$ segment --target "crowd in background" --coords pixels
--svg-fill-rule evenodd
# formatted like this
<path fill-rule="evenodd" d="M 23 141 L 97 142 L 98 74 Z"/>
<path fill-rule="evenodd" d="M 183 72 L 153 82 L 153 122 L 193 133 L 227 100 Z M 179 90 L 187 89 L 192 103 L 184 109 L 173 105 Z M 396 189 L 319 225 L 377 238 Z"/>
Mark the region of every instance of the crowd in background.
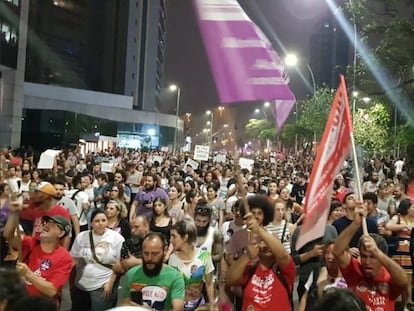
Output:
<path fill-rule="evenodd" d="M 117 150 L 81 154 L 77 148 L 60 152 L 51 169 L 37 169 L 37 156 L 29 153 L 16 154 L 3 149 L 0 160 L 0 198 L 1 266 L 14 268 L 25 281 L 29 296 L 49 296 L 57 307 L 61 306 L 62 289 L 68 282 L 73 310 L 107 310 L 118 305 L 145 305 L 158 310 L 192 310 L 204 308 L 233 308 L 237 310 L 318 310 L 331 296 L 352 298 L 361 310 L 381 310 L 369 307 L 393 308 L 398 296 L 404 309 L 414 309 L 411 290 L 413 253 L 414 203 L 407 194 L 409 168 L 404 158 L 371 159 L 364 164 L 362 180 L 363 203 L 359 202 L 352 161 L 345 162 L 335 179 L 325 234 L 297 250 L 296 245 L 303 220 L 307 189 L 314 159 L 310 156 L 292 156 L 281 153 L 255 155 L 252 168 L 240 168 L 238 157 L 228 154 L 223 162 L 215 162 L 215 157 L 194 164 L 189 153 L 176 154 Z M 383 269 L 365 261 L 367 251 L 387 269 L 395 282 L 388 281 L 361 290 L 361 283 L 351 283 L 350 266 L 362 265 L 365 277 Z M 362 234 L 360 214 L 366 215 L 368 232 L 377 234 L 369 238 Z M 366 291 L 380 294 L 365 297 Z M 349 287 L 350 291 L 332 292 Z M 383 258 L 381 254 L 392 259 L 392 263 Z M 293 290 L 298 301 L 293 302 Z M 394 269 L 393 262 L 402 270 Z"/>

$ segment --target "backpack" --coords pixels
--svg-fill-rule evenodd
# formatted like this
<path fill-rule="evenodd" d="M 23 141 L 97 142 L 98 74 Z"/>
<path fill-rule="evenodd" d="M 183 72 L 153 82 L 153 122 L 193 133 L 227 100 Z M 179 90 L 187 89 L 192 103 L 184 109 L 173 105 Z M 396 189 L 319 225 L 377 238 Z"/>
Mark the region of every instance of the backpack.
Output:
<path fill-rule="evenodd" d="M 274 273 L 287 292 L 289 300 L 291 307 L 292 310 L 294 310 L 293 295 L 292 291 L 289 288 L 287 281 L 281 272 L 276 264 L 272 265 L 272 269 Z M 253 276 L 254 275 L 259 263 L 259 261 L 257 261 L 249 268 L 248 273 L 248 277 L 247 281 L 243 286 L 243 292 L 250 280 Z"/>

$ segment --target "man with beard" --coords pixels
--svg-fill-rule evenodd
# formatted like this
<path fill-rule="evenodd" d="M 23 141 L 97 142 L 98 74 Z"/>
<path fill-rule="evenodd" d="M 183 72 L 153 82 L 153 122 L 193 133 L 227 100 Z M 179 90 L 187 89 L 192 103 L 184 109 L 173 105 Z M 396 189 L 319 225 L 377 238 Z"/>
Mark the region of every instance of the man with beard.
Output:
<path fill-rule="evenodd" d="M 210 223 L 212 214 L 212 210 L 205 201 L 200 201 L 195 209 L 194 220 L 197 230 L 197 236 L 196 247 L 202 250 L 208 251 L 211 255 L 212 259 L 215 264 L 221 260 L 223 252 L 223 240 L 220 232 L 215 230 L 215 228 L 210 226 Z"/>
<path fill-rule="evenodd" d="M 130 221 L 137 216 L 140 215 L 144 216 L 151 220 L 153 216 L 153 202 L 155 198 L 159 198 L 164 199 L 167 203 L 169 200 L 168 195 L 163 189 L 159 187 L 159 180 L 157 175 L 152 175 L 150 174 L 144 177 L 143 177 L 145 181 L 144 185 L 144 189 L 140 190 L 135 197 L 130 210 Z"/>
<path fill-rule="evenodd" d="M 127 306 L 132 306 L 143 305 L 156 310 L 165 310 L 182 311 L 184 308 L 184 280 L 181 274 L 174 268 L 163 263 L 165 255 L 167 251 L 167 243 L 161 234 L 157 233 L 150 233 L 144 238 L 142 257 L 143 264 L 132 268 L 128 271 L 122 289 L 121 296 L 122 300 L 121 304 Z"/>
<path fill-rule="evenodd" d="M 131 222 L 131 238 L 124 241 L 121 250 L 121 261 L 114 265 L 113 270 L 118 274 L 122 274 L 127 271 L 131 268 L 142 264 L 142 246 L 143 240 L 150 230 L 149 223 L 146 217 L 142 216 L 136 216 Z"/>
<path fill-rule="evenodd" d="M 379 181 L 379 175 L 377 172 L 373 171 L 370 175 L 369 181 L 364 182 L 362 188 L 363 193 L 365 193 L 370 192 L 375 193 L 378 191 Z"/>
<path fill-rule="evenodd" d="M 360 228 L 367 214 L 367 209 L 365 204 L 358 203 L 355 208 L 353 221 L 339 236 L 335 242 L 333 252 L 349 288 L 353 290 L 365 303 L 368 310 L 374 310 L 395 311 L 395 300 L 407 290 L 408 280 L 406 273 L 394 260 L 387 256 L 387 243 L 385 239 L 377 234 L 363 235 L 359 242 L 360 260 L 354 259 L 348 249 L 350 242 Z"/>
<path fill-rule="evenodd" d="M 71 199 L 67 198 L 64 194 L 66 182 L 63 178 L 55 178 L 54 182 L 54 186 L 56 191 L 56 194 L 54 198 L 59 201 L 56 204 L 56 205 L 64 207 L 68 212 L 71 218 L 72 226 L 73 230 L 72 234 L 74 234 L 76 238 L 80 231 L 79 222 L 79 220 L 75 203 Z M 66 249 L 68 246 L 65 245 Z"/>

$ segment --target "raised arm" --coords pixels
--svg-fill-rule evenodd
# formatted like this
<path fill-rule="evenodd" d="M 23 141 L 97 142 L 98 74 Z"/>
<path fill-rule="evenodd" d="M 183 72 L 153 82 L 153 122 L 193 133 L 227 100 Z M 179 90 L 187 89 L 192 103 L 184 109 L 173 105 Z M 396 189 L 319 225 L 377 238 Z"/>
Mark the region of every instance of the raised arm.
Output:
<path fill-rule="evenodd" d="M 334 244 L 333 254 L 338 261 L 341 268 L 344 268 L 348 266 L 351 260 L 351 255 L 349 251 L 348 252 L 350 242 L 361 226 L 363 220 L 365 222 L 365 217 L 367 213 L 366 207 L 363 203 L 359 202 L 357 207 L 355 207 L 354 219 L 352 223 L 343 231 L 341 233 L 338 237 Z"/>

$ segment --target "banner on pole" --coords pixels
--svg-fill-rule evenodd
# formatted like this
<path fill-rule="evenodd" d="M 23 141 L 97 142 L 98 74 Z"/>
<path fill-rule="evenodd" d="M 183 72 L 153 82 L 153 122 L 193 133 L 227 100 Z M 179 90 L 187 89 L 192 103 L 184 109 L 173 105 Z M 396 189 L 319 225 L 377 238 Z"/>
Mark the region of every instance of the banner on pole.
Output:
<path fill-rule="evenodd" d="M 341 81 L 331 108 L 320 145 L 319 145 L 315 162 L 311 173 L 310 182 L 307 189 L 306 196 L 304 214 L 305 212 L 305 219 L 300 231 L 296 246 L 297 250 L 309 242 L 323 236 L 325 231 L 326 223 L 330 207 L 331 193 L 335 176 L 350 153 L 351 147 L 352 124 L 344 76 L 341 76 Z"/>

